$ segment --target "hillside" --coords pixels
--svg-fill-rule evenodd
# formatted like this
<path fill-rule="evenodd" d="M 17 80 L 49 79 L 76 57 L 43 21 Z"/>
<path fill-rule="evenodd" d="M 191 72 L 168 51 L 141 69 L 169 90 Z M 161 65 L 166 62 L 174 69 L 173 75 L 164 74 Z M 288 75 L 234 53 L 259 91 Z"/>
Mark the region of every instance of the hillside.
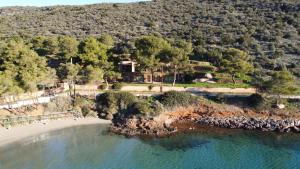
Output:
<path fill-rule="evenodd" d="M 151 2 L 145 2 L 125 4 L 100 4 L 81 6 L 62 6 L 35 8 L 36 7 L 18 7 L 0 8 L 0 36 L 6 37 L 16 35 L 28 37 L 39 35 L 47 36 L 58 35 L 70 35 L 79 37 L 83 37 L 89 35 L 99 35 L 106 32 L 112 35 L 118 40 L 127 40 L 142 35 L 152 34 L 175 38 L 179 37 L 192 40 L 195 46 L 198 46 L 198 54 L 203 50 L 218 47 L 234 47 L 249 51 L 257 63 L 265 69 L 279 69 L 283 64 L 288 66 L 299 77 L 300 53 L 300 3 L 295 0 L 242 0 L 238 1 L 232 0 L 220 0 L 216 1 L 202 0 L 155 0 Z"/>

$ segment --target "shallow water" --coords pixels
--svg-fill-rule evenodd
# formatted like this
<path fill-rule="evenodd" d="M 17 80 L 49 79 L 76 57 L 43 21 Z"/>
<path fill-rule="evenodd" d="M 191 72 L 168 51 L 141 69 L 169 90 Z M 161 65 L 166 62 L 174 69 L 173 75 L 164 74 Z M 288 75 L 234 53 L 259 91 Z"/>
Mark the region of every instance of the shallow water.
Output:
<path fill-rule="evenodd" d="M 269 169 L 287 169 L 300 168 L 300 134 L 288 134 L 280 135 L 273 133 L 265 133 L 236 130 L 212 129 L 204 129 L 195 133 L 181 134 L 167 138 L 125 138 L 125 137 L 107 133 L 105 125 L 92 125 L 69 128 L 44 134 L 26 139 L 21 142 L 14 143 L 5 147 L 0 147 L 0 168 L 3 169 L 161 169 L 216 169 L 220 168 L 225 169 Z"/>

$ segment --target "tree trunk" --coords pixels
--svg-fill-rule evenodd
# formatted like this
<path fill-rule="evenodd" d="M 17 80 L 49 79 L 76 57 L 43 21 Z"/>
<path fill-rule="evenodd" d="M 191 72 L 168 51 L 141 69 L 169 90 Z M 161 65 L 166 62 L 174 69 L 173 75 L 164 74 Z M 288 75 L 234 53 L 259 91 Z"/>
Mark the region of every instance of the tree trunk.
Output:
<path fill-rule="evenodd" d="M 164 76 L 164 72 L 163 67 L 162 65 L 161 72 L 161 81 L 160 92 L 163 92 L 163 88 Z"/>
<path fill-rule="evenodd" d="M 68 83 L 69 87 L 69 94 L 71 98 L 72 95 L 72 82 L 70 82 Z"/>
<path fill-rule="evenodd" d="M 233 84 L 236 84 L 235 78 L 235 74 L 232 74 L 232 80 Z"/>
<path fill-rule="evenodd" d="M 77 84 L 73 83 L 73 87 L 74 95 L 74 100 L 76 97 L 76 85 Z"/>
<path fill-rule="evenodd" d="M 175 67 L 174 73 L 173 82 L 172 86 L 175 86 L 176 82 L 177 75 L 177 71 Z"/>
<path fill-rule="evenodd" d="M 94 96 L 95 102 L 97 98 L 96 89 L 94 89 Z"/>
<path fill-rule="evenodd" d="M 7 96 L 3 96 L 5 97 L 5 101 L 8 106 L 8 110 L 9 109 L 12 107 L 11 104 L 9 96 L 7 99 Z"/>
<path fill-rule="evenodd" d="M 108 90 L 109 89 L 109 85 L 108 80 L 109 79 L 105 78 L 106 86 L 105 90 Z"/>
<path fill-rule="evenodd" d="M 154 72 L 155 71 L 151 70 L 151 81 L 153 85 L 154 83 Z"/>

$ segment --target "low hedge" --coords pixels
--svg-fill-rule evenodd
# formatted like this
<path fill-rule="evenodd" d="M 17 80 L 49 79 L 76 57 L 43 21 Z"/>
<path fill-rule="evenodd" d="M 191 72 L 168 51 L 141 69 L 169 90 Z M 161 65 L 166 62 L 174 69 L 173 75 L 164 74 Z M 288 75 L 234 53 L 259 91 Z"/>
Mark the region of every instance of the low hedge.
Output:
<path fill-rule="evenodd" d="M 164 109 L 164 107 L 159 101 L 155 100 L 156 101 L 150 100 L 152 101 L 146 100 L 140 100 L 132 105 L 131 110 L 130 110 L 132 115 L 138 115 L 146 117 L 153 117 L 159 115 Z"/>
<path fill-rule="evenodd" d="M 197 97 L 193 96 L 189 93 L 185 92 L 171 91 L 167 92 L 166 92 L 162 95 L 158 97 L 158 99 L 164 106 L 169 107 L 173 107 L 186 106 L 194 104 L 197 104 L 199 101 Z"/>

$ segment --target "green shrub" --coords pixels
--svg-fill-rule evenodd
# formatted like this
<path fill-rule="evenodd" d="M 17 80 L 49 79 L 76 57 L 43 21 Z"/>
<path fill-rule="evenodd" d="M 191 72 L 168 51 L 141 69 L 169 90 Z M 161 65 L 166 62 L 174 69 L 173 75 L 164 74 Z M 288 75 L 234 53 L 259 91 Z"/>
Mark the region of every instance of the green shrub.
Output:
<path fill-rule="evenodd" d="M 81 97 L 76 97 L 74 101 L 74 106 L 76 107 L 77 106 L 79 107 L 88 106 L 86 105 L 91 106 L 93 103 L 93 101 L 87 98 Z"/>
<path fill-rule="evenodd" d="M 105 117 L 108 118 L 108 117 L 112 118 L 113 115 L 118 113 L 120 115 L 124 114 L 125 116 L 127 113 L 129 108 L 136 102 L 137 98 L 132 94 L 128 92 L 106 92 L 97 97 L 96 101 L 97 103 L 97 109 L 101 117 Z"/>
<path fill-rule="evenodd" d="M 253 106 L 254 108 L 258 108 L 262 106 L 263 106 L 264 102 L 264 98 L 259 94 L 253 94 L 250 96 L 249 97 L 248 102 L 249 100 L 249 105 Z"/>
<path fill-rule="evenodd" d="M 223 93 L 219 93 L 215 96 L 214 100 L 219 103 L 223 103 L 226 102 L 226 97 Z"/>
<path fill-rule="evenodd" d="M 89 106 L 85 105 L 87 106 L 82 106 L 81 108 L 81 112 L 84 117 L 85 117 L 89 114 L 91 110 Z"/>
<path fill-rule="evenodd" d="M 133 114 L 138 114 L 144 116 L 148 116 L 152 114 L 153 109 L 151 108 L 151 104 L 149 102 L 145 101 L 137 101 L 139 102 L 135 102 L 132 106 L 131 110 Z"/>
<path fill-rule="evenodd" d="M 121 90 L 123 86 L 123 84 L 121 83 L 115 83 L 112 85 L 112 89 L 117 90 Z"/>
<path fill-rule="evenodd" d="M 46 104 L 45 109 L 46 112 L 65 112 L 71 109 L 72 107 L 72 99 L 69 97 L 57 97 L 55 98 L 50 102 Z"/>
<path fill-rule="evenodd" d="M 164 107 L 159 101 L 151 99 L 146 99 L 148 100 L 142 100 L 135 102 L 132 106 L 130 110 L 130 113 L 133 115 L 139 115 L 145 117 L 151 117 L 159 115 L 164 109 Z M 151 98 L 153 97 L 148 97 Z"/>
<path fill-rule="evenodd" d="M 153 110 L 152 113 L 153 116 L 159 115 L 164 109 L 164 105 L 158 101 L 156 100 L 157 101 L 152 102 L 151 106 Z"/>
<path fill-rule="evenodd" d="M 167 92 L 160 96 L 158 99 L 164 106 L 169 107 L 187 106 L 189 105 L 196 104 L 198 101 L 197 97 L 192 96 L 190 93 L 185 92 L 169 91 L 171 92 Z"/>

